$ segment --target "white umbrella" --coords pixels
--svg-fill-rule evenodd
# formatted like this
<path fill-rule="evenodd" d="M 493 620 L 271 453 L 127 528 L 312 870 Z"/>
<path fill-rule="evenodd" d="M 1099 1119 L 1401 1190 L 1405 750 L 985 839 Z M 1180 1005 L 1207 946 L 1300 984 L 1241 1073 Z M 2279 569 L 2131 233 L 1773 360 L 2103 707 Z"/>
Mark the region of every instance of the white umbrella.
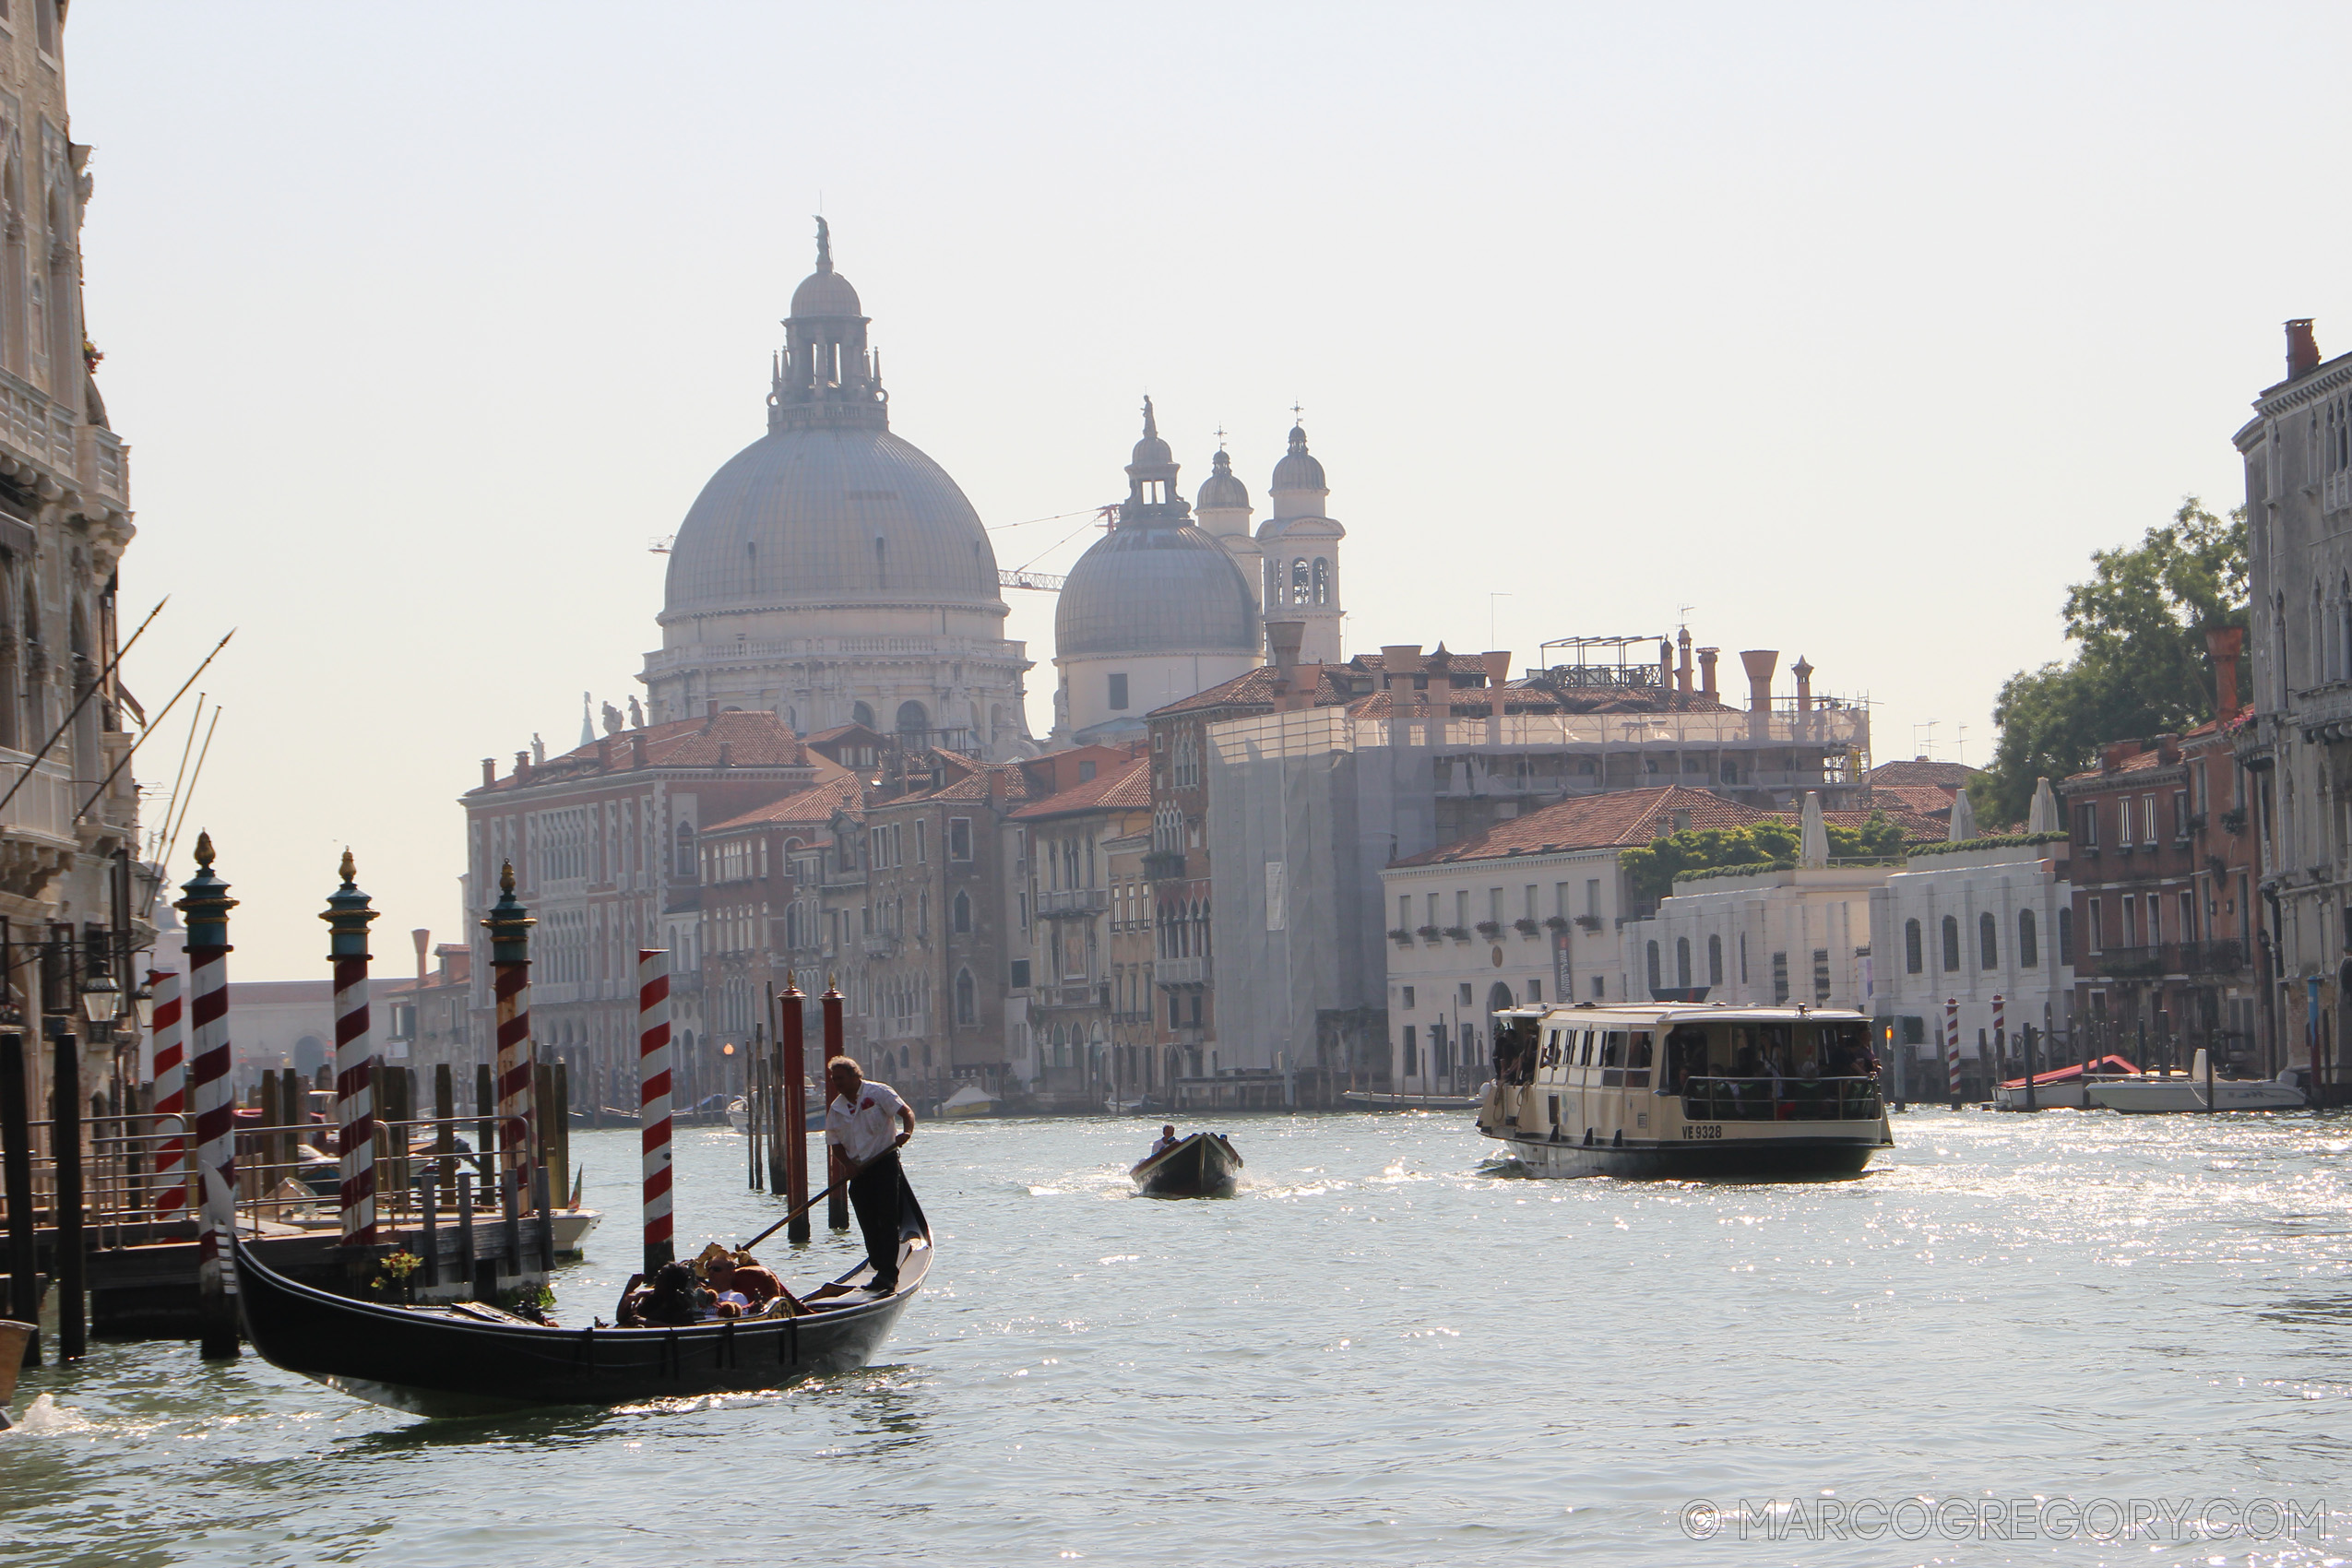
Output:
<path fill-rule="evenodd" d="M 1825 868 L 1829 858 L 1829 847 L 1819 791 L 1807 791 L 1801 820 L 1800 866 L 1807 868 Z"/>
<path fill-rule="evenodd" d="M 2032 834 L 2053 833 L 2059 830 L 2058 810 L 2049 780 L 2046 777 L 2039 778 L 2030 805 L 2027 832 Z"/>
<path fill-rule="evenodd" d="M 1954 796 L 1950 813 L 1948 839 L 1954 843 L 1977 837 L 1977 826 L 1967 792 L 1964 786 Z"/>

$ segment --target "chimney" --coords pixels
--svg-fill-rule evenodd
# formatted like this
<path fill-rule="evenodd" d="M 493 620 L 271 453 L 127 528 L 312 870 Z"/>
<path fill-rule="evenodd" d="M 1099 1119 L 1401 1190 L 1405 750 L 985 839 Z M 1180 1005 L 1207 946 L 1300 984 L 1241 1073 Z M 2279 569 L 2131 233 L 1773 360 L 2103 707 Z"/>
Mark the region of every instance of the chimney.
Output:
<path fill-rule="evenodd" d="M 633 768 L 643 769 L 648 766 L 648 756 L 644 730 L 632 731 L 630 735 L 632 756 L 631 761 Z"/>
<path fill-rule="evenodd" d="M 1423 667 L 1420 645 L 1382 645 L 1383 687 L 1393 686 L 1396 676 L 1420 672 Z"/>
<path fill-rule="evenodd" d="M 1686 625 L 1679 630 L 1677 639 L 1679 653 L 1676 684 L 1676 689 L 1685 695 L 1693 691 L 1693 641 Z"/>
<path fill-rule="evenodd" d="M 607 734 L 598 738 L 598 764 L 600 772 L 612 772 L 613 765 L 612 735 Z"/>
<path fill-rule="evenodd" d="M 707 702 L 706 720 L 701 732 L 707 733 L 714 728 L 719 710 L 719 701 L 711 699 Z"/>
<path fill-rule="evenodd" d="M 495 758 L 486 757 L 481 760 L 482 778 L 481 782 L 484 787 L 488 787 L 495 783 Z"/>
<path fill-rule="evenodd" d="M 722 741 L 719 746 L 717 760 L 715 766 L 719 768 L 729 768 L 733 766 L 731 756 L 731 743 Z"/>
<path fill-rule="evenodd" d="M 527 777 L 530 766 L 530 754 L 527 748 L 515 753 L 515 766 L 512 777 L 518 781 Z"/>
<path fill-rule="evenodd" d="M 1298 663 L 1305 629 L 1304 621 L 1267 622 L 1265 628 L 1270 659 L 1277 672 L 1277 680 L 1287 683 Z"/>
<path fill-rule="evenodd" d="M 2311 317 L 2288 320 L 2285 325 L 2287 342 L 2287 379 L 2298 379 L 2316 369 L 2321 360 Z"/>
<path fill-rule="evenodd" d="M 2140 754 L 2144 748 L 2142 742 L 2136 739 L 2108 742 L 2100 749 L 2100 766 L 2101 772 L 2112 772 L 2117 770 L 2122 762 Z"/>
<path fill-rule="evenodd" d="M 2160 763 L 2168 766 L 2180 760 L 2179 736 L 2175 733 L 2166 733 L 2156 737 L 2155 745 Z"/>
<path fill-rule="evenodd" d="M 2207 647 L 2215 667 L 2216 698 L 2215 718 L 2225 722 L 2237 711 L 2239 705 L 2238 671 L 2243 650 L 2245 632 L 2241 627 L 2227 627 L 2208 631 L 2206 637 Z"/>
<path fill-rule="evenodd" d="M 1509 650 L 1487 650 L 1481 656 L 1485 669 L 1491 715 L 1498 719 L 1503 716 L 1505 704 L 1505 691 L 1508 683 L 1511 654 Z"/>
<path fill-rule="evenodd" d="M 1814 668 L 1800 655 L 1799 659 L 1792 667 L 1792 673 L 1797 683 L 1797 706 L 1800 714 L 1811 713 L 1812 707 L 1811 678 Z"/>
<path fill-rule="evenodd" d="M 1770 685 L 1778 658 L 1778 650 L 1743 650 L 1740 655 L 1749 679 L 1751 688 L 1749 710 L 1752 714 L 1768 714 L 1770 709 Z"/>
<path fill-rule="evenodd" d="M 431 939 L 430 928 L 414 928 L 411 932 L 421 983 L 425 973 Z"/>
<path fill-rule="evenodd" d="M 1673 647 L 1671 640 L 1663 637 L 1659 640 L 1658 654 L 1659 677 L 1661 689 L 1670 691 L 1674 687 Z"/>
<path fill-rule="evenodd" d="M 1697 650 L 1702 678 L 1702 693 L 1710 699 L 1718 697 L 1716 668 L 1719 649 L 1713 647 L 1704 647 Z"/>

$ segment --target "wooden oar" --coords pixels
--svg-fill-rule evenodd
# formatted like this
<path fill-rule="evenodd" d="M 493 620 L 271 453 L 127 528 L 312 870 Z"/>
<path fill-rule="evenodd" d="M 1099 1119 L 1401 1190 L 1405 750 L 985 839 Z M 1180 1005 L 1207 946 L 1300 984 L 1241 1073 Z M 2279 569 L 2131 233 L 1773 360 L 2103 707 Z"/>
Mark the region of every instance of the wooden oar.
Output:
<path fill-rule="evenodd" d="M 746 1252 L 826 1197 L 831 1190 L 829 1186 L 814 1194 L 737 1249 L 738 1252 Z"/>

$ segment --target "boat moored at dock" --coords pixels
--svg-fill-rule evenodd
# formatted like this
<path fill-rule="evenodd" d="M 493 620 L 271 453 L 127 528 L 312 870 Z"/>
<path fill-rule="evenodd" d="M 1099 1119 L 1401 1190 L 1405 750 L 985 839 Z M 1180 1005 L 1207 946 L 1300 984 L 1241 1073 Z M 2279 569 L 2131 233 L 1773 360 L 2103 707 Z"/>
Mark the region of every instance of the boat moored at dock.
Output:
<path fill-rule="evenodd" d="M 1524 1170 L 1538 1176 L 1616 1175 L 1632 1177 L 1793 1176 L 1858 1172 L 1893 1139 L 1869 1046 L 1870 1022 L 1859 1013 L 1824 1007 L 1578 1004 L 1550 1008 L 1510 1009 L 1494 1014 L 1498 1072 L 1478 1116 L 1480 1132 L 1504 1142 Z"/>
<path fill-rule="evenodd" d="M 2189 1072 L 2165 1071 L 2094 1080 L 2086 1090 L 2092 1105 L 2127 1114 L 2296 1110 L 2307 1104 L 2306 1095 L 2292 1084 L 2271 1079 L 2240 1079 L 2213 1075 L 2207 1051 L 2200 1047 Z"/>

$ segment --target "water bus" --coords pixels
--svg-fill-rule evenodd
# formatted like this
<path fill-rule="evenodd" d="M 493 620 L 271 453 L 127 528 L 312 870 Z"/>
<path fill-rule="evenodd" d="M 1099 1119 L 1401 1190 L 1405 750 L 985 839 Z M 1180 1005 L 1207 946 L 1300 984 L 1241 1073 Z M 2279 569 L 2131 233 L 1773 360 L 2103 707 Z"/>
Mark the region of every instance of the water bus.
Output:
<path fill-rule="evenodd" d="M 1766 1176 L 1857 1172 L 1893 1140 L 1870 1047 L 1871 1022 L 1858 1012 L 1826 1008 L 1680 1004 L 1586 1004 L 1500 1010 L 1494 1016 L 1498 1071 L 1477 1117 L 1479 1131 L 1503 1142 L 1532 1175 L 1662 1177 Z"/>

